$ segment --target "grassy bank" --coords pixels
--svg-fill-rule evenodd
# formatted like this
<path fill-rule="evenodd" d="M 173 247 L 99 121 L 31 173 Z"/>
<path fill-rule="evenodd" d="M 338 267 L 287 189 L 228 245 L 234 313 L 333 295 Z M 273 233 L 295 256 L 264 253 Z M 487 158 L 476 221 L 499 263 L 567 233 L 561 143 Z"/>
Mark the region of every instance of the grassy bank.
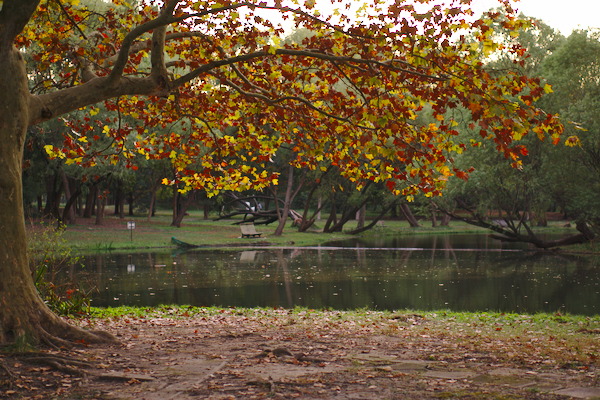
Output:
<path fill-rule="evenodd" d="M 343 232 L 326 234 L 319 231 L 326 221 L 319 222 L 314 230 L 303 233 L 288 225 L 282 236 L 275 236 L 276 223 L 268 225 L 258 225 L 256 230 L 262 233 L 262 238 L 242 239 L 239 226 L 234 224 L 240 220 L 222 220 L 204 219 L 200 212 L 191 212 L 184 220 L 181 228 L 170 226 L 171 216 L 165 211 L 150 220 L 141 216 L 122 219 L 106 216 L 103 225 L 96 225 L 93 219 L 78 219 L 77 224 L 67 226 L 62 236 L 73 250 L 83 252 L 162 248 L 172 247 L 171 237 L 200 246 L 223 246 L 230 247 L 254 245 L 291 246 L 312 246 L 334 241 L 347 239 L 353 237 Z M 430 227 L 429 222 L 425 220 L 421 228 L 411 228 L 406 221 L 385 221 L 382 225 L 361 234 L 366 237 L 373 236 L 381 237 L 386 236 L 411 235 L 438 233 L 483 233 L 489 231 L 454 220 L 449 227 Z M 569 230 L 561 228 L 561 224 L 557 223 L 544 231 L 572 233 L 574 229 Z M 346 231 L 355 228 L 356 222 L 352 221 L 346 225 Z M 135 222 L 135 229 L 131 231 L 127 228 L 127 222 Z M 29 224 L 30 232 L 40 228 L 34 224 Z M 579 247 L 589 251 L 590 246 Z"/>
<path fill-rule="evenodd" d="M 339 328 L 341 332 L 349 327 L 384 335 L 410 334 L 421 338 L 434 338 L 449 343 L 458 343 L 482 350 L 499 359 L 545 362 L 556 366 L 573 367 L 595 364 L 600 356 L 600 343 L 597 338 L 600 333 L 600 316 L 589 317 L 572 315 L 542 313 L 530 315 L 507 313 L 479 312 L 453 312 L 445 310 L 426 312 L 412 310 L 376 311 L 363 309 L 351 311 L 297 309 L 237 308 L 195 307 L 187 306 L 162 306 L 157 308 L 136 307 L 92 308 L 92 320 L 98 321 L 115 319 L 132 321 L 165 318 L 175 320 L 210 317 L 224 318 L 231 316 L 248 321 L 257 321 L 267 326 L 291 325 L 302 328 L 335 332 Z M 431 349 L 430 359 L 444 358 Z"/>

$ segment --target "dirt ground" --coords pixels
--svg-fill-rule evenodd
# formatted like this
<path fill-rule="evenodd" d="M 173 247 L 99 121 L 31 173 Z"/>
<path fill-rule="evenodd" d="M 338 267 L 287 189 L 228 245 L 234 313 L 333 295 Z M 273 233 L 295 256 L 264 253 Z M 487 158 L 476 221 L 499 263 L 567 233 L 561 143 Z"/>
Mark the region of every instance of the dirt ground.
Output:
<path fill-rule="evenodd" d="M 422 315 L 400 314 L 380 320 L 345 319 L 342 313 L 331 312 L 317 321 L 301 314 L 290 315 L 286 310 L 274 311 L 264 316 L 224 310 L 221 315 L 207 315 L 116 318 L 94 321 L 94 326 L 113 333 L 121 341 L 118 345 L 81 347 L 67 351 L 48 351 L 31 355 L 0 356 L 0 399 L 140 399 L 153 400 L 182 399 L 255 399 L 270 398 L 293 399 L 543 399 L 600 398 L 600 384 L 596 361 L 586 364 L 561 365 L 546 355 L 538 354 L 530 338 L 517 338 L 495 344 L 493 340 L 447 334 Z M 595 340 L 599 339 L 598 332 L 589 332 Z M 72 369 L 56 370 L 65 365 Z M 90 322 L 79 321 L 83 326 Z"/>

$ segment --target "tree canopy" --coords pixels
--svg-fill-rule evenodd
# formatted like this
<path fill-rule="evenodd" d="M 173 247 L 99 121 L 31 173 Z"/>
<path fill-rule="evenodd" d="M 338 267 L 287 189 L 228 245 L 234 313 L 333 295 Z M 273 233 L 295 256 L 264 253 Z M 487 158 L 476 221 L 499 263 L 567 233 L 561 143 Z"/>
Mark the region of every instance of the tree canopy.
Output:
<path fill-rule="evenodd" d="M 449 175 L 466 176 L 466 171 L 452 170 L 453 155 L 466 149 L 455 140 L 457 117 L 452 111 L 459 107 L 469 111 L 483 138 L 492 139 L 504 156 L 515 162 L 526 150 L 517 142 L 532 129 L 541 137 L 560 134 L 558 122 L 532 105 L 549 87 L 540 86 L 539 80 L 511 71 L 495 76 L 486 70 L 483 58 L 499 52 L 508 53 L 516 64 L 524 62 L 524 48 L 495 42 L 491 24 L 501 17 L 502 28 L 513 32 L 528 23 L 513 16 L 510 8 L 470 21 L 461 0 L 433 6 L 421 14 L 411 2 L 398 2 L 384 9 L 385 2 L 362 12 L 362 18 L 351 19 L 342 5 L 325 19 L 314 8 L 314 1 L 289 7 L 278 2 L 168 2 L 114 3 L 88 8 L 77 2 L 49 2 L 40 7 L 18 41 L 40 70 L 51 71 L 51 76 L 40 77 L 40 109 L 32 114 L 31 123 L 37 123 L 80 107 L 88 107 L 89 116 L 70 124 L 65 148 L 49 148 L 51 154 L 92 164 L 93 140 L 107 134 L 114 141 L 113 156 L 133 160 L 135 153 L 151 158 L 169 158 L 178 171 L 177 178 L 191 188 L 200 188 L 211 194 L 223 189 L 244 189 L 267 186 L 277 178 L 265 166 L 282 145 L 294 151 L 296 166 L 313 168 L 326 159 L 361 186 L 367 181 L 385 182 L 394 193 L 410 195 L 420 191 L 437 196 Z M 311 33 L 299 41 L 280 40 L 285 32 L 260 12 L 269 10 Z M 106 107 L 116 112 L 112 118 L 96 120 L 98 100 L 107 100 Z M 422 124 L 415 120 L 423 113 L 431 114 L 433 122 Z M 34 38 L 46 37 L 53 52 Z M 465 40 L 467 32 L 479 42 Z"/>

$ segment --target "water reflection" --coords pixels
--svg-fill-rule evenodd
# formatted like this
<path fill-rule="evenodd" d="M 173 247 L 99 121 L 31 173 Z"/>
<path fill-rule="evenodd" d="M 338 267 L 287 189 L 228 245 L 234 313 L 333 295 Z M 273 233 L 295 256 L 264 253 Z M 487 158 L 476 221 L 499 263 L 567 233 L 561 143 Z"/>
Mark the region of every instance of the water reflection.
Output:
<path fill-rule="evenodd" d="M 530 253 L 521 251 L 499 251 L 493 247 L 483 247 L 484 251 L 467 250 L 466 246 L 453 246 L 438 236 L 437 245 L 426 249 L 422 243 L 406 242 L 396 243 L 395 249 L 374 248 L 250 249 L 243 251 L 202 250 L 175 255 L 167 253 L 95 255 L 84 259 L 85 268 L 71 270 L 71 276 L 77 280 L 93 284 L 100 288 L 92 303 L 97 306 L 179 304 L 231 306 L 306 307 L 344 309 L 366 307 L 377 309 L 446 309 L 475 311 L 492 310 L 511 312 L 562 311 L 588 315 L 600 313 L 600 260 L 596 257 Z"/>

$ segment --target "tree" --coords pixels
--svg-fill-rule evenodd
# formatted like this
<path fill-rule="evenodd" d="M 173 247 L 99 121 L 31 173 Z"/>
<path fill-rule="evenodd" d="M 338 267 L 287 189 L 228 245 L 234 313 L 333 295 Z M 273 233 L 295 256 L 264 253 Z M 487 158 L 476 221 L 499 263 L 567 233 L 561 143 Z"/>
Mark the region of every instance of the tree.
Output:
<path fill-rule="evenodd" d="M 446 211 L 454 207 L 446 199 L 453 198 L 470 216 L 463 213 L 458 217 L 476 225 L 486 227 L 496 232 L 493 236 L 503 240 L 528 242 L 542 249 L 588 242 L 597 236 L 600 224 L 598 195 L 600 162 L 598 140 L 598 124 L 596 114 L 600 94 L 597 76 L 599 70 L 600 50 L 597 32 L 575 31 L 566 39 L 540 21 L 536 21 L 536 27 L 515 39 L 532 50 L 532 62 L 527 69 L 541 77 L 552 86 L 553 92 L 538 104 L 547 111 L 560 114 L 567 123 L 565 129 L 567 136 L 563 146 L 553 146 L 538 140 L 526 139 L 528 155 L 522 158 L 523 164 L 519 170 L 509 168 L 493 151 L 482 146 L 478 151 L 464 155 L 459 162 L 478 166 L 468 182 L 451 181 L 449 188 L 450 195 L 437 204 Z M 546 223 L 546 211 L 561 211 L 563 216 L 576 221 L 575 226 L 579 232 L 556 240 L 545 240 L 530 229 L 533 224 L 542 225 Z M 493 62 L 496 69 L 506 68 L 510 60 L 500 59 Z"/>
<path fill-rule="evenodd" d="M 88 120 L 90 129 L 101 123 L 102 134 L 111 138 L 113 151 L 104 155 L 109 160 L 123 159 L 133 168 L 134 153 L 151 158 L 170 159 L 179 174 L 175 180 L 212 195 L 223 189 L 263 188 L 277 179 L 262 170 L 279 146 L 293 142 L 294 165 L 309 167 L 326 157 L 354 182 L 385 182 L 393 193 L 408 195 L 420 191 L 433 195 L 440 194 L 448 175 L 466 173 L 447 165 L 454 153 L 467 149 L 455 143 L 455 120 L 446 112 L 460 105 L 470 112 L 483 137 L 493 140 L 499 151 L 515 163 L 524 150 L 517 140 L 531 129 L 541 136 L 558 136 L 562 127 L 555 117 L 541 112 L 533 103 L 545 92 L 539 81 L 511 71 L 502 76 L 491 76 L 480 61 L 479 52 L 511 51 L 518 63 L 520 48 L 502 49 L 488 25 L 501 15 L 495 12 L 475 21 L 466 21 L 465 0 L 449 0 L 445 6 L 433 5 L 424 13 L 404 1 L 375 3 L 353 21 L 339 12 L 320 19 L 312 0 L 297 6 L 285 6 L 281 2 L 151 1 L 79 4 L 79 0 L 5 0 L 0 11 L 0 165 L 0 246 L 4 249 L 0 285 L 0 343 L 24 339 L 56 345 L 74 341 L 97 342 L 107 337 L 75 328 L 54 315 L 37 296 L 27 264 L 21 178 L 23 146 L 27 128 L 86 107 L 90 117 L 98 112 L 94 105 L 101 102 L 116 115 L 108 121 Z M 95 159 L 85 153 L 92 148 L 83 135 L 72 127 L 63 148 L 48 148 L 50 155 L 64 155 L 75 162 L 93 164 Z M 317 33 L 298 44 L 277 42 L 283 30 L 259 12 L 267 10 Z M 46 90 L 31 93 L 24 56 L 32 60 L 38 72 L 57 67 L 40 85 Z M 429 104 L 436 123 L 416 127 L 411 121 Z M 516 29 L 526 23 L 512 17 L 512 8 L 506 3 L 504 28 Z M 470 30 L 482 46 L 474 46 L 458 34 Z M 225 134 L 225 126 L 239 126 L 237 133 Z M 126 122 L 125 115 L 139 121 L 135 127 Z M 240 148 L 247 151 L 243 158 L 236 157 Z M 345 90 L 332 86 L 341 80 Z M 268 125 L 277 135 L 263 129 Z"/>
<path fill-rule="evenodd" d="M 600 123 L 597 117 L 597 113 L 600 106 L 600 83 L 597 78 L 600 71 L 600 45 L 598 32 L 574 31 L 553 54 L 547 57 L 542 65 L 543 74 L 553 86 L 555 92 L 544 101 L 544 106 L 551 111 L 558 112 L 568 121 L 565 128 L 567 135 L 564 146 L 549 151 L 546 158 L 546 164 L 555 166 L 547 171 L 547 181 L 557 183 L 550 186 L 553 199 L 569 217 L 580 223 L 585 223 L 594 226 L 596 233 L 600 233 L 600 202 L 598 198 L 600 187 Z"/>

